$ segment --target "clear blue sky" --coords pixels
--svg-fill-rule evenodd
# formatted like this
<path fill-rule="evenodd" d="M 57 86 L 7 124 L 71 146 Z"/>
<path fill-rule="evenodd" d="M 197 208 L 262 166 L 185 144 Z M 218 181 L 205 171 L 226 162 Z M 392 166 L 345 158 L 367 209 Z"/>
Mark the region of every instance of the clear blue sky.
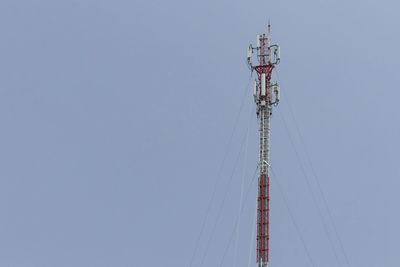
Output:
<path fill-rule="evenodd" d="M 140 0 L 20 1 L 2 0 L 0 6 L 0 267 L 106 267 L 189 266 L 214 187 L 216 193 L 191 267 L 219 266 L 226 251 L 222 266 L 247 266 L 250 251 L 251 266 L 255 266 L 254 249 L 250 248 L 255 206 L 256 184 L 251 182 L 257 159 L 257 127 L 249 85 L 249 72 L 245 64 L 246 48 L 271 20 L 274 41 L 280 44 L 282 60 L 278 71 L 283 97 L 273 116 L 272 128 L 271 161 L 282 190 L 272 180 L 271 267 L 311 266 L 301 239 L 305 242 L 315 266 L 333 267 L 346 266 L 344 256 L 305 155 L 309 154 L 351 267 L 398 267 L 400 231 L 399 201 L 400 169 L 398 159 L 400 128 L 399 119 L 400 49 L 398 2 L 365 0 L 243 1 Z M 240 206 L 242 177 L 245 190 L 251 188 L 244 202 L 238 230 L 229 244 Z M 249 127 L 248 144 L 234 163 Z M 238 123 L 231 142 L 230 137 L 237 117 Z M 289 213 L 282 194 L 288 199 Z M 303 138 L 299 138 L 296 122 Z M 310 193 L 315 194 L 316 206 Z"/>

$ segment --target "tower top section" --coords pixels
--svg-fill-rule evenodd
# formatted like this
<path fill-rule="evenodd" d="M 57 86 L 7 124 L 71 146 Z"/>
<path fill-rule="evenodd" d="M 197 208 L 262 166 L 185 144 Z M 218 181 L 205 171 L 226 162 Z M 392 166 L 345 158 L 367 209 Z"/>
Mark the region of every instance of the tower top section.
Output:
<path fill-rule="evenodd" d="M 269 24 L 266 33 L 257 35 L 256 41 L 256 45 L 250 44 L 247 50 L 247 62 L 251 72 L 255 71 L 257 74 L 257 78 L 254 82 L 254 88 L 253 90 L 254 100 L 257 106 L 257 116 L 259 116 L 262 109 L 267 109 L 270 116 L 272 113 L 272 106 L 276 106 L 280 100 L 280 88 L 277 82 L 273 83 L 271 81 L 273 69 L 280 63 L 280 47 L 276 44 L 271 44 L 271 28 Z"/>
<path fill-rule="evenodd" d="M 270 65 L 274 66 L 280 63 L 280 47 L 276 44 L 271 45 L 271 28 L 269 24 L 266 33 L 261 34 L 257 35 L 256 41 L 256 45 L 250 44 L 248 48 L 247 55 L 247 62 L 251 71 L 256 70 L 258 73 L 257 68 L 260 67 Z M 257 63 L 253 63 L 253 58 L 256 57 Z"/>

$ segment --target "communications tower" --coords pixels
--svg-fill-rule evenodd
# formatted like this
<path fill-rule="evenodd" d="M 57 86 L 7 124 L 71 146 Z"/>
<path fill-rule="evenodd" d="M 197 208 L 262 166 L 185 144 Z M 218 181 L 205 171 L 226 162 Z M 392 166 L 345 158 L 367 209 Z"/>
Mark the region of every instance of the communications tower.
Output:
<path fill-rule="evenodd" d="M 276 83 L 271 83 L 272 71 L 280 61 L 280 50 L 278 44 L 271 45 L 271 36 L 270 25 L 268 25 L 267 32 L 257 36 L 256 46 L 250 45 L 248 49 L 247 58 L 248 65 L 252 72 L 255 71 L 257 76 L 254 82 L 253 95 L 257 107 L 256 111 L 259 124 L 260 139 L 259 150 L 259 172 L 258 187 L 257 210 L 257 261 L 258 267 L 267 267 L 269 262 L 269 253 L 270 225 L 269 221 L 270 213 L 270 198 L 269 153 L 270 131 L 270 121 L 273 107 L 279 103 L 280 97 L 280 86 Z M 258 61 L 253 65 L 253 57 Z"/>

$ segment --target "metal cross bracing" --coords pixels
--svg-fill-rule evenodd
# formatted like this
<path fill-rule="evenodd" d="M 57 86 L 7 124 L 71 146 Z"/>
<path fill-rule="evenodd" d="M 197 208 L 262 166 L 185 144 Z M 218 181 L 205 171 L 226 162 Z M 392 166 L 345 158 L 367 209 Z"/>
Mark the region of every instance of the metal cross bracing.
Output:
<path fill-rule="evenodd" d="M 256 113 L 259 123 L 260 140 L 259 149 L 259 170 L 257 208 L 257 261 L 258 267 L 264 267 L 268 266 L 269 260 L 269 253 L 270 225 L 269 221 L 270 213 L 270 188 L 269 165 L 269 151 L 270 129 L 270 118 L 272 114 L 272 108 L 277 105 L 280 99 L 280 89 L 277 83 L 271 84 L 272 69 L 280 62 L 280 51 L 278 45 L 270 45 L 271 39 L 270 24 L 266 33 L 257 36 L 257 43 L 254 48 L 251 44 L 248 49 L 247 61 L 250 69 L 258 74 L 254 83 L 253 94 L 257 109 Z M 257 62 L 255 66 L 252 61 L 254 51 L 256 54 Z"/>

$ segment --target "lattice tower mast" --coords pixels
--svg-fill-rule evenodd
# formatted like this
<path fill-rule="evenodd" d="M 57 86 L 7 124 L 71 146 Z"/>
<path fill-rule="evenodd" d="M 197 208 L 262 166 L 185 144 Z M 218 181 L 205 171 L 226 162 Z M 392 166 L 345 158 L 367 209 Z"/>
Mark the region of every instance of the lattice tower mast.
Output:
<path fill-rule="evenodd" d="M 256 259 L 259 267 L 267 267 L 269 262 L 269 255 L 270 223 L 269 219 L 270 215 L 270 195 L 269 156 L 270 128 L 270 121 L 273 107 L 279 103 L 280 97 L 280 88 L 277 83 L 271 84 L 272 71 L 280 61 L 280 50 L 278 45 L 271 45 L 271 36 L 270 25 L 268 25 L 267 32 L 257 36 L 256 46 L 250 45 L 248 49 L 247 60 L 250 70 L 256 72 L 257 76 L 254 82 L 253 94 L 257 109 L 256 110 L 259 126 L 260 137 L 259 152 L 259 170 L 257 208 L 257 248 Z M 254 65 L 252 61 L 255 56 L 258 62 Z"/>

